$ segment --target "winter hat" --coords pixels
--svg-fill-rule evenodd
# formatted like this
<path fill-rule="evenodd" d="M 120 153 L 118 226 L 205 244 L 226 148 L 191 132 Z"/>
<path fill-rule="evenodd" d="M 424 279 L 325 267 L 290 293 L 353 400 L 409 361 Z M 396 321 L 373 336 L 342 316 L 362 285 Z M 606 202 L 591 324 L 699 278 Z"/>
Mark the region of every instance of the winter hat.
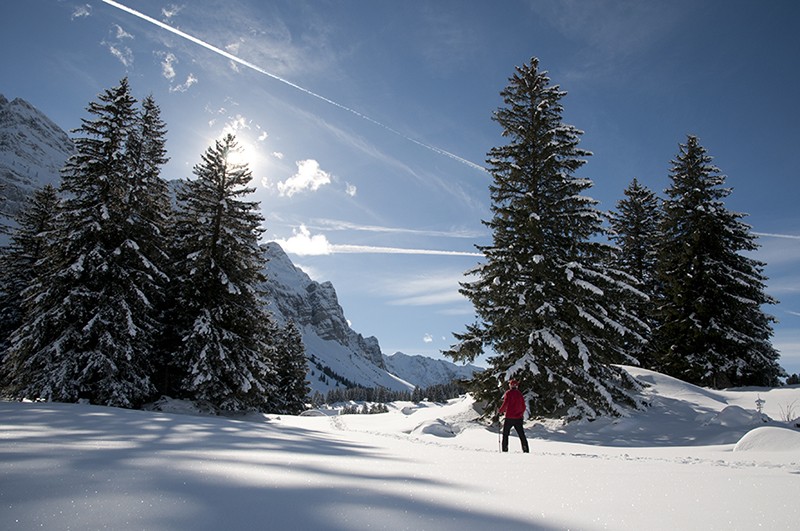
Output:
<path fill-rule="evenodd" d="M 514 379 L 510 379 L 508 383 L 510 387 L 517 387 L 518 385 L 518 381 Z"/>

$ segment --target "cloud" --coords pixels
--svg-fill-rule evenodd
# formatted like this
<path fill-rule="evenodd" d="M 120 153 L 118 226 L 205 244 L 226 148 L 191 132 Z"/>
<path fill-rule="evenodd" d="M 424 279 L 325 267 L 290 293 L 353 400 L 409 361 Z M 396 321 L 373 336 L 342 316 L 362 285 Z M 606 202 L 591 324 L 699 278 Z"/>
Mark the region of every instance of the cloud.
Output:
<path fill-rule="evenodd" d="M 470 239 L 487 236 L 485 232 L 465 229 L 455 229 L 447 231 L 414 229 L 398 227 L 390 227 L 370 225 L 361 225 L 341 220 L 327 219 L 314 219 L 314 224 L 325 230 L 349 230 L 380 233 L 399 234 L 409 234 L 423 236 L 462 238 Z"/>
<path fill-rule="evenodd" d="M 275 240 L 287 253 L 301 255 L 357 254 L 393 254 L 416 255 L 459 256 L 468 256 L 483 257 L 480 253 L 457 251 L 376 246 L 369 246 L 349 244 L 333 244 L 329 242 L 326 236 L 321 234 L 313 235 L 305 225 L 301 225 L 298 229 L 293 229 L 293 236 L 285 240 L 279 239 Z"/>
<path fill-rule="evenodd" d="M 133 64 L 134 60 L 133 51 L 122 42 L 126 39 L 133 39 L 133 36 L 125 31 L 121 26 L 114 24 L 112 27 L 112 36 L 107 40 L 102 41 L 101 44 L 107 48 L 111 54 L 115 57 L 127 68 Z"/>
<path fill-rule="evenodd" d="M 132 35 L 127 32 L 120 26 L 116 24 L 114 24 L 115 30 L 115 38 L 119 40 L 126 39 L 133 39 L 133 35 Z"/>
<path fill-rule="evenodd" d="M 357 187 L 354 185 L 350 183 L 346 183 L 346 191 L 345 189 L 346 194 L 350 196 L 351 197 L 355 197 L 357 193 Z"/>
<path fill-rule="evenodd" d="M 267 132 L 262 130 L 257 139 L 260 143 L 261 142 L 265 141 L 268 137 L 269 136 Z"/>
<path fill-rule="evenodd" d="M 282 247 L 285 252 L 302 256 L 315 255 L 323 255 L 332 254 L 331 246 L 327 239 L 324 235 L 312 235 L 304 225 L 300 225 L 299 229 L 295 230 L 293 236 L 288 239 L 284 240 L 279 239 L 274 241 Z"/>
<path fill-rule="evenodd" d="M 467 302 L 464 296 L 459 293 L 459 283 L 466 279 L 461 271 L 452 271 L 444 270 L 439 272 L 431 272 L 406 278 L 393 278 L 389 284 L 384 287 L 385 292 L 396 298 L 389 304 L 403 306 L 424 306 L 441 305 Z M 465 311 L 457 313 L 468 313 Z"/>
<path fill-rule="evenodd" d="M 182 10 L 184 6 L 180 6 L 173 4 L 171 4 L 161 9 L 161 11 L 163 16 L 167 21 L 175 16 Z"/>
<path fill-rule="evenodd" d="M 190 73 L 187 77 L 185 82 L 178 85 L 170 86 L 169 91 L 174 93 L 175 92 L 185 92 L 192 86 L 198 82 L 197 78 L 194 74 Z"/>
<path fill-rule="evenodd" d="M 433 338 L 431 334 L 430 333 L 426 333 L 423 337 L 423 342 L 427 343 L 431 343 L 433 342 Z"/>
<path fill-rule="evenodd" d="M 132 50 L 128 47 L 115 45 L 110 43 L 104 42 L 108 49 L 110 53 L 120 61 L 126 68 L 133 64 L 134 59 Z"/>
<path fill-rule="evenodd" d="M 280 152 L 274 151 L 276 152 L 272 152 L 272 156 L 277 159 L 279 160 L 283 160 L 284 156 L 285 155 L 281 152 Z"/>
<path fill-rule="evenodd" d="M 426 255 L 447 256 L 469 256 L 482 257 L 482 254 L 470 252 L 429 249 L 400 248 L 396 247 L 370 246 L 344 244 L 337 244 L 330 246 L 335 253 L 380 254 Z"/>
<path fill-rule="evenodd" d="M 321 169 L 318 162 L 312 159 L 301 160 L 296 162 L 298 170 L 294 175 L 285 181 L 277 183 L 278 188 L 280 195 L 290 197 L 296 193 L 307 191 L 315 191 L 324 185 L 330 184 L 331 180 L 331 175 L 327 172 Z"/>
<path fill-rule="evenodd" d="M 173 80 L 176 74 L 173 64 L 178 61 L 176 57 L 172 52 L 163 53 L 159 54 L 163 57 L 161 64 L 162 68 L 162 76 L 168 80 Z"/>
<path fill-rule="evenodd" d="M 92 13 L 92 6 L 89 4 L 83 4 L 85 5 L 76 6 L 71 16 L 71 20 L 78 18 L 89 17 Z"/>

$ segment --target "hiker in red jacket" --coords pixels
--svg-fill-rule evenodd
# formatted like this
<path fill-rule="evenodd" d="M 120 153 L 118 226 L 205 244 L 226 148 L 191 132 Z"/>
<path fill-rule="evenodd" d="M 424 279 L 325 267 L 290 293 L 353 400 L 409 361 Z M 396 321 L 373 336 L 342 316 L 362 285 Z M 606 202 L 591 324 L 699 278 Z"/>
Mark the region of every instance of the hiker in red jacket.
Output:
<path fill-rule="evenodd" d="M 523 422 L 526 407 L 524 398 L 522 394 L 518 389 L 518 382 L 513 379 L 508 382 L 509 388 L 504 395 L 502 404 L 499 410 L 500 413 L 505 415 L 502 434 L 502 452 L 508 452 L 508 438 L 513 425 L 520 439 L 523 453 L 529 453 L 529 447 L 524 431 Z"/>

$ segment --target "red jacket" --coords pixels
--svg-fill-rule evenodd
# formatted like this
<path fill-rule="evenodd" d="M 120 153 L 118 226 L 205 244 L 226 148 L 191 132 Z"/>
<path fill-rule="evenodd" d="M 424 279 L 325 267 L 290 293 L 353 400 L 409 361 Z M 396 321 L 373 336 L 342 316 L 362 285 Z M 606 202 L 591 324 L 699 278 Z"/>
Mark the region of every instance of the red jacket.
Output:
<path fill-rule="evenodd" d="M 526 407 L 524 398 L 521 392 L 516 388 L 510 388 L 504 395 L 502 404 L 498 412 L 505 414 L 506 418 L 513 419 L 518 419 L 524 417 Z"/>

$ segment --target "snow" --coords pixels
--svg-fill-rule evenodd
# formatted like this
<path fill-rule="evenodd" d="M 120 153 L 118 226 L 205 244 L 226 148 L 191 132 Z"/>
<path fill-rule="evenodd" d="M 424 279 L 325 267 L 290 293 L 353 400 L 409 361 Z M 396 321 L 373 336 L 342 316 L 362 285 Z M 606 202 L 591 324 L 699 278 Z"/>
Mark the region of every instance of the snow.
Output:
<path fill-rule="evenodd" d="M 508 454 L 499 453 L 497 428 L 478 423 L 472 400 L 468 395 L 445 403 L 391 403 L 389 413 L 368 415 L 336 415 L 336 410 L 322 409 L 314 416 L 241 415 L 237 417 L 207 416 L 193 403 L 163 399 L 152 412 L 73 404 L 0 402 L 0 529 L 298 529 L 323 530 L 400 529 L 456 530 L 511 529 L 793 529 L 800 518 L 800 434 L 793 423 L 780 422 L 781 412 L 800 398 L 800 388 L 708 391 L 647 370 L 626 368 L 646 385 L 642 397 L 652 406 L 624 417 L 563 425 L 557 421 L 526 421 L 531 454 L 522 454 L 513 434 Z M 767 422 L 754 409 L 757 398 L 764 400 L 762 412 L 774 420 Z"/>

